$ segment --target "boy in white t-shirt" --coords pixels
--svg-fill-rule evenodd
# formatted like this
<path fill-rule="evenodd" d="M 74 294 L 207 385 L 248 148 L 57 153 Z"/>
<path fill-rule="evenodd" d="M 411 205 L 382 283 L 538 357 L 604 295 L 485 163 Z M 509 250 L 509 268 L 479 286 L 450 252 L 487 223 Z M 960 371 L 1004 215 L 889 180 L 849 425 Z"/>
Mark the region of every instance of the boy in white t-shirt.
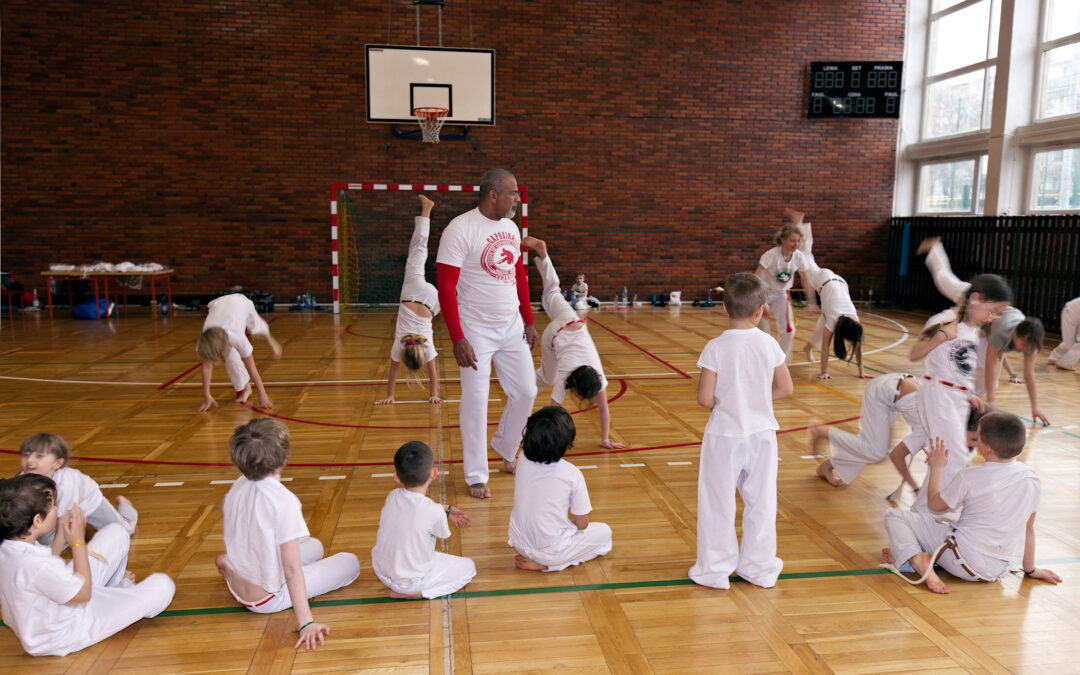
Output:
<path fill-rule="evenodd" d="M 697 363 L 701 370 L 697 401 L 712 411 L 703 436 L 698 485 L 697 557 L 688 577 L 700 585 L 728 589 L 732 572 L 755 585 L 769 587 L 775 585 L 783 564 L 776 554 L 776 522 L 778 450 L 775 431 L 779 428 L 773 413 L 772 401 L 792 394 L 793 386 L 783 350 L 771 336 L 757 329 L 769 292 L 764 282 L 755 274 L 739 273 L 729 276 L 724 286 L 724 307 L 730 318 L 730 328 L 706 345 Z M 737 488 L 744 504 L 742 548 L 737 538 L 735 524 L 735 492 Z"/>
<path fill-rule="evenodd" d="M 943 478 L 949 451 L 941 439 L 933 439 L 928 455 L 929 473 L 927 501 L 931 514 L 893 508 L 885 513 L 885 523 L 890 546 L 882 550 L 883 561 L 890 566 L 899 561 L 906 561 L 901 570 L 912 569 L 923 575 L 928 586 L 934 593 L 948 593 L 949 589 L 932 569 L 935 562 L 957 578 L 968 581 L 992 581 L 1005 574 L 1009 560 L 1021 559 L 1025 576 L 1057 584 L 1062 579 L 1051 570 L 1036 568 L 1034 522 L 1042 485 L 1033 470 L 1015 459 L 1023 450 L 1027 432 L 1023 422 L 1012 413 L 992 412 L 982 416 L 979 425 L 978 450 L 986 461 L 983 465 L 965 468 L 945 486 Z M 955 523 L 942 520 L 941 513 L 958 511 L 960 516 Z M 940 557 L 933 559 L 936 550 Z"/>
<path fill-rule="evenodd" d="M 299 499 L 279 481 L 290 452 L 289 434 L 284 424 L 274 419 L 258 418 L 236 428 L 229 444 L 231 459 L 243 475 L 233 484 L 222 504 L 225 554 L 217 556 L 215 563 L 231 594 L 242 605 L 255 613 L 268 613 L 293 608 L 299 628 L 299 638 L 294 647 L 304 644 L 307 651 L 323 644 L 330 627 L 314 621 L 308 599 L 350 584 L 359 575 L 359 561 L 354 554 L 342 552 L 324 559 L 322 542 L 309 536 Z"/>
<path fill-rule="evenodd" d="M 548 406 L 532 414 L 526 424 L 522 445 L 523 457 L 519 459 L 515 477 L 514 502 L 509 525 L 508 544 L 516 550 L 515 564 L 519 569 L 549 572 L 558 571 L 608 553 L 612 547 L 612 530 L 607 524 L 590 522 L 591 503 L 585 481 L 580 469 L 563 459 L 564 454 L 572 447 L 576 432 L 573 420 L 566 410 L 558 406 Z"/>
<path fill-rule="evenodd" d="M 218 405 L 210 392 L 210 381 L 214 365 L 224 360 L 227 374 L 235 391 L 237 402 L 245 402 L 252 392 L 251 385 L 252 380 L 258 392 L 259 407 L 272 410 L 273 402 L 266 392 L 253 356 L 253 348 L 244 331 L 266 338 L 274 358 L 279 359 L 282 354 L 282 347 L 270 333 L 268 325 L 258 314 L 251 300 L 234 292 L 211 301 L 208 306 L 209 312 L 196 345 L 196 351 L 202 361 L 201 372 L 204 401 L 198 411 L 203 412 Z"/>
<path fill-rule="evenodd" d="M 372 564 L 375 574 L 388 589 L 387 595 L 392 598 L 433 598 L 451 594 L 466 585 L 477 573 L 472 559 L 434 551 L 435 540 L 448 538 L 451 534 L 447 523 L 448 519 L 460 528 L 470 525 L 470 517 L 455 507 L 436 503 L 426 496 L 427 489 L 438 473 L 430 447 L 419 441 L 411 441 L 401 446 L 394 455 L 395 479 L 402 487 L 390 492 L 382 508 L 375 546 L 372 551 Z"/>
<path fill-rule="evenodd" d="M 588 285 L 585 281 L 585 274 L 576 274 L 575 283 L 571 286 L 569 304 L 571 308 L 576 310 L 579 302 L 585 301 L 588 296 Z"/>
<path fill-rule="evenodd" d="M 157 615 L 169 605 L 175 592 L 174 582 L 164 574 L 152 574 L 139 584 L 134 584 L 134 575 L 126 570 L 130 538 L 119 524 L 111 524 L 99 530 L 90 542 L 85 541 L 86 516 L 76 503 L 60 527 L 72 548 L 72 563 L 66 563 L 37 540 L 57 527 L 56 486 L 50 478 L 36 474 L 22 474 L 10 479 L 0 479 L 0 601 L 3 621 L 16 635 L 27 653 L 34 656 L 62 656 L 85 648 L 107 638 L 141 619 Z"/>

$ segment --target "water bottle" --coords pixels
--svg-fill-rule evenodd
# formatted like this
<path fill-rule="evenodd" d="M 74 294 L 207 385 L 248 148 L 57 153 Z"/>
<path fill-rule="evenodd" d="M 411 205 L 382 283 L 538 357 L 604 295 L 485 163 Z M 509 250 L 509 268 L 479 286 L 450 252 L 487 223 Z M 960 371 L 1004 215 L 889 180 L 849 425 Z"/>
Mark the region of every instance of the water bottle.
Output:
<path fill-rule="evenodd" d="M 40 303 L 36 287 L 33 291 L 32 307 L 36 310 L 40 310 Z"/>
<path fill-rule="evenodd" d="M 871 287 L 868 292 L 868 306 L 872 307 L 874 303 L 873 300 L 873 288 Z"/>
<path fill-rule="evenodd" d="M 49 290 L 51 294 L 56 294 L 57 288 L 56 281 L 54 277 L 50 277 L 49 282 Z"/>

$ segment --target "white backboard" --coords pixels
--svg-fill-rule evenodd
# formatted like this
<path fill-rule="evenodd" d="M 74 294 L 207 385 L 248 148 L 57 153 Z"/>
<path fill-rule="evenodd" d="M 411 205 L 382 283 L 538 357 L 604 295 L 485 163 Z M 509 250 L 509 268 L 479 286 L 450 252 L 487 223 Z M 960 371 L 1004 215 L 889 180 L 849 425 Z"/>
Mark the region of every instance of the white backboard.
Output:
<path fill-rule="evenodd" d="M 436 106 L 450 109 L 447 124 L 495 125 L 495 87 L 494 50 L 374 45 L 366 45 L 366 65 L 367 121 L 379 123 L 412 123 L 417 120 L 411 111 L 416 107 Z"/>

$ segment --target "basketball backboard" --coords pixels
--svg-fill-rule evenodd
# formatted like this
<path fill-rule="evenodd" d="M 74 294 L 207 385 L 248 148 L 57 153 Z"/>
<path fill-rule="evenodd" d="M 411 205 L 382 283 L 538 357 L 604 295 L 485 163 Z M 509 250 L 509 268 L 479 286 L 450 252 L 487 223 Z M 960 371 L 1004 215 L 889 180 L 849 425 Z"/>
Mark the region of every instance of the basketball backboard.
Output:
<path fill-rule="evenodd" d="M 445 123 L 468 125 L 495 125 L 495 91 L 494 50 L 376 45 L 366 45 L 366 65 L 367 121 L 377 123 L 415 123 L 413 109 L 417 107 L 442 107 L 451 110 Z"/>

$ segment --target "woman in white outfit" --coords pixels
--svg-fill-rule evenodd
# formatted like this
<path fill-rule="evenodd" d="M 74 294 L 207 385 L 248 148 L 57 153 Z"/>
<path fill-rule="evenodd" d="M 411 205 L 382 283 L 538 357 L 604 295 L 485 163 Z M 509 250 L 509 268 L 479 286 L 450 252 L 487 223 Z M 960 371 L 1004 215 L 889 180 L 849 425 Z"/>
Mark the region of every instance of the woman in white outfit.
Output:
<path fill-rule="evenodd" d="M 794 313 L 787 293 L 792 286 L 795 272 L 807 270 L 813 258 L 811 253 L 812 239 L 809 223 L 802 223 L 802 214 L 792 211 L 786 211 L 791 222 L 783 226 L 774 237 L 777 246 L 762 255 L 755 273 L 764 280 L 769 292 L 765 313 L 757 327 L 770 334 L 769 318 L 775 319 L 777 327 L 777 340 L 789 362 L 794 342 L 795 326 Z"/>

